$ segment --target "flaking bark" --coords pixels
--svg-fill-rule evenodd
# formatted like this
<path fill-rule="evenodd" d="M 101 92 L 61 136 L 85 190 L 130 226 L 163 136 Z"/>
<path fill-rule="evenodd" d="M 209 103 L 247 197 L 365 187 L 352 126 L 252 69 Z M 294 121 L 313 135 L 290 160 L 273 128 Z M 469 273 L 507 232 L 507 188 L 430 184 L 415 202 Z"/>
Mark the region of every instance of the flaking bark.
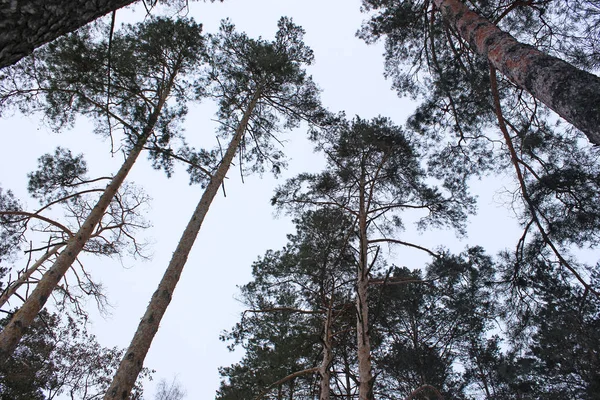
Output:
<path fill-rule="evenodd" d="M 13 64 L 22 58 L 32 53 L 34 49 L 57 38 L 62 35 L 69 33 L 108 13 L 133 3 L 136 0 L 97 0 L 93 1 L 83 0 L 68 1 L 62 0 L 0 0 L 0 68 Z"/>
<path fill-rule="evenodd" d="M 511 35 L 501 30 L 494 24 L 472 11 L 461 0 L 433 0 L 446 20 L 455 27 L 463 39 L 467 41 L 478 54 L 488 59 L 493 66 L 519 87 L 527 91 L 547 106 L 584 133 L 592 144 L 600 145 L 600 77 L 579 69 L 562 60 L 544 53 L 531 46 L 519 42 Z"/>
<path fill-rule="evenodd" d="M 144 315 L 124 356 L 109 388 L 104 396 L 104 400 L 127 400 L 134 384 L 143 366 L 144 360 L 172 297 L 174 291 L 208 210 L 226 175 L 244 135 L 249 120 L 260 97 L 261 92 L 257 91 L 248 106 L 217 170 L 211 178 L 181 238 L 159 285 L 152 297 Z"/>

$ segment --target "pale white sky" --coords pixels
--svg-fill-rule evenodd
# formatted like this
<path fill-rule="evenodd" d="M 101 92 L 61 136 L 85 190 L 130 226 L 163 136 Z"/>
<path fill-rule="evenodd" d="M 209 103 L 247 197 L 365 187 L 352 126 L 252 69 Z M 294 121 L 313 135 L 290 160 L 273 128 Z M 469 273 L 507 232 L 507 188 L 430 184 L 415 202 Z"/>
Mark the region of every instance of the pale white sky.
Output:
<path fill-rule="evenodd" d="M 269 201 L 276 186 L 300 172 L 315 171 L 324 164 L 305 138 L 305 128 L 284 135 L 287 141 L 285 151 L 290 159 L 289 168 L 278 181 L 268 175 L 247 177 L 243 185 L 236 170 L 231 170 L 226 184 L 227 198 L 220 195 L 215 199 L 148 356 L 145 365 L 156 370 L 155 381 L 147 384 L 146 397 L 152 399 L 156 382 L 164 377 L 169 380 L 175 375 L 188 392 L 187 399 L 212 399 L 219 383 L 217 368 L 237 361 L 242 353 L 230 353 L 218 338 L 220 332 L 231 327 L 238 321 L 241 306 L 235 299 L 238 286 L 250 281 L 250 264 L 268 249 L 280 249 L 286 242 L 286 235 L 294 230 L 288 218 L 275 219 Z M 407 100 L 400 100 L 383 77 L 383 46 L 368 46 L 354 36 L 365 16 L 360 13 L 360 0 L 252 0 L 227 0 L 223 3 L 191 2 L 189 14 L 204 25 L 204 32 L 216 32 L 222 18 L 230 18 L 239 31 L 245 31 L 251 37 L 272 38 L 280 16 L 289 16 L 306 30 L 305 42 L 315 51 L 315 64 L 309 70 L 323 91 L 322 100 L 327 108 L 368 119 L 383 114 L 401 125 L 414 106 Z M 92 274 L 105 285 L 113 309 L 111 317 L 101 318 L 90 301 L 89 310 L 93 317 L 92 329 L 103 346 L 127 347 L 147 304 L 159 281 L 183 230 L 201 194 L 199 186 L 189 187 L 186 172 L 180 167 L 173 178 L 167 180 L 162 172 L 153 171 L 144 158 L 134 168 L 129 179 L 142 186 L 153 199 L 147 217 L 154 227 L 141 234 L 153 241 L 153 258 L 148 263 L 125 258 L 122 266 L 117 260 L 86 256 L 82 258 Z M 75 154 L 84 153 L 92 176 L 114 173 L 123 159 L 119 156 L 110 159 L 109 143 L 94 135 L 89 124 L 82 122 L 71 131 L 55 135 L 35 117 L 16 116 L 8 120 L 0 120 L 0 130 L 3 145 L 0 149 L 0 184 L 5 188 L 12 189 L 19 198 L 26 200 L 26 174 L 34 168 L 38 157 L 59 145 L 71 149 Z M 500 182 L 494 179 L 494 184 L 476 182 L 474 186 L 480 195 L 480 214 L 472 219 L 469 239 L 457 241 L 452 232 L 430 233 L 412 237 L 415 242 L 434 248 L 442 244 L 460 252 L 468 243 L 483 245 L 491 253 L 513 244 L 518 233 L 511 211 L 500 205 L 502 197 L 494 193 Z M 210 103 L 191 110 L 186 125 L 187 139 L 192 143 L 200 137 L 214 138 Z M 411 250 L 398 249 L 390 261 L 412 268 L 420 267 L 426 258 Z M 144 8 L 139 4 L 131 9 L 118 12 L 118 19 L 130 21 L 143 18 Z M 23 201 L 34 209 L 36 201 Z M 495 233 L 490 237 L 490 225 Z"/>

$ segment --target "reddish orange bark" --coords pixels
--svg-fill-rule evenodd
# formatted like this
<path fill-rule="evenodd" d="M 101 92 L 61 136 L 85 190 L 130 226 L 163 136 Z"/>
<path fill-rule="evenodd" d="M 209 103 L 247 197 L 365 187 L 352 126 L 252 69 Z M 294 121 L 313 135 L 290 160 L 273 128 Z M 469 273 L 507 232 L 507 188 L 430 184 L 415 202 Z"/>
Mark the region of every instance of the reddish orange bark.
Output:
<path fill-rule="evenodd" d="M 455 27 L 463 39 L 467 41 L 477 53 L 488 59 L 493 66 L 519 87 L 527 91 L 547 106 L 584 133 L 592 144 L 600 145 L 600 77 L 579 69 L 562 60 L 544 53 L 531 46 L 521 43 L 509 34 L 501 30 L 494 24 L 471 10 L 461 0 L 433 0 L 446 20 Z"/>

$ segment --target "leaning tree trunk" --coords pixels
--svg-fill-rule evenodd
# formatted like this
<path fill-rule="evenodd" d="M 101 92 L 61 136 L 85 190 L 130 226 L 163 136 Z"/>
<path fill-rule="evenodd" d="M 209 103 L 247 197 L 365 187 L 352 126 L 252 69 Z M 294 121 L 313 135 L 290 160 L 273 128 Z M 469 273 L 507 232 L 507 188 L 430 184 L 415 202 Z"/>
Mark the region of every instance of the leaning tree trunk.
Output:
<path fill-rule="evenodd" d="M 145 358 L 155 335 L 158 330 L 160 322 L 171 300 L 174 291 L 191 250 L 210 206 L 224 179 L 244 135 L 247 125 L 260 96 L 260 92 L 256 91 L 243 116 L 217 170 L 211 178 L 181 238 L 166 270 L 148 305 L 145 313 L 124 356 L 109 388 L 104 396 L 104 400 L 123 400 L 127 399 L 143 366 Z"/>
<path fill-rule="evenodd" d="M 37 284 L 34 290 L 21 307 L 13 316 L 0 335 L 0 365 L 4 364 L 13 353 L 24 333 L 44 306 L 47 300 L 83 249 L 119 189 L 136 161 L 153 130 L 173 84 L 174 76 L 172 76 L 166 89 L 161 96 L 137 142 L 128 155 L 124 163 L 108 185 L 98 201 L 78 231 L 68 242 L 64 249 L 57 258 L 50 269 L 45 273 Z"/>
<path fill-rule="evenodd" d="M 368 256 L 367 218 L 364 171 L 361 175 L 359 193 L 359 244 L 360 245 L 356 295 L 357 321 L 357 347 L 359 386 L 359 400 L 373 400 L 373 395 L 372 391 L 373 383 L 368 312 L 368 277 L 369 273 Z"/>
<path fill-rule="evenodd" d="M 477 53 L 488 59 L 493 66 L 500 71 L 519 87 L 526 90 L 585 134 L 591 143 L 600 145 L 600 77 L 579 69 L 564 61 L 546 54 L 533 47 L 519 42 L 509 34 L 500 30 L 496 25 L 472 11 L 461 0 L 433 0 L 446 20 L 455 27 L 463 39 L 467 41 Z"/>
<path fill-rule="evenodd" d="M 83 0 L 1 0 L 0 5 L 0 68 L 13 64 L 22 58 L 32 53 L 34 49 L 57 38 L 62 35 L 73 31 L 102 16 L 132 3 L 137 0 L 97 0 L 93 1 Z"/>
<path fill-rule="evenodd" d="M 22 285 L 29 281 L 30 277 L 41 267 L 41 265 L 57 253 L 59 249 L 65 245 L 63 244 L 59 244 L 54 246 L 37 260 L 35 263 L 28 268 L 14 281 L 7 286 L 0 296 L 0 308 L 2 308 L 6 302 L 11 298 Z"/>

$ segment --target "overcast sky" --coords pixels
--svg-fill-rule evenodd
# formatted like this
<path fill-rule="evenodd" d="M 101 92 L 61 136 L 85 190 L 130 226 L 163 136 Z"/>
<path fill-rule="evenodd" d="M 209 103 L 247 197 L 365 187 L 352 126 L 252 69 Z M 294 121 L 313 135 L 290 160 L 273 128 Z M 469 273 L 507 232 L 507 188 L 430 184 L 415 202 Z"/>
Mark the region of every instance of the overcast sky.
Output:
<path fill-rule="evenodd" d="M 251 263 L 268 249 L 280 249 L 286 242 L 286 234 L 294 232 L 288 218 L 275 218 L 269 200 L 275 187 L 300 172 L 315 171 L 323 165 L 321 157 L 315 154 L 305 138 L 305 128 L 285 134 L 285 151 L 290 160 L 288 169 L 278 181 L 268 175 L 248 177 L 242 185 L 236 169 L 230 171 L 226 185 L 227 198 L 219 194 L 212 205 L 163 321 L 146 360 L 146 366 L 156 370 L 155 381 L 147 385 L 146 398 L 152 400 L 156 382 L 161 378 L 172 379 L 175 375 L 188 392 L 187 399 L 212 399 L 219 383 L 217 367 L 228 365 L 242 357 L 240 352 L 230 353 L 218 338 L 220 332 L 233 326 L 238 321 L 242 307 L 236 300 L 237 287 L 250 281 Z M 359 0 L 272 0 L 226 0 L 225 3 L 190 2 L 189 16 L 204 24 L 204 32 L 216 32 L 222 18 L 230 18 L 239 31 L 244 31 L 251 37 L 273 38 L 279 17 L 289 16 L 306 30 L 305 42 L 314 50 L 315 62 L 309 70 L 322 90 L 322 100 L 329 109 L 367 118 L 383 115 L 401 125 L 414 106 L 409 100 L 398 98 L 383 77 L 382 46 L 368 46 L 354 36 L 366 16 L 361 14 Z M 100 317 L 90 301 L 89 310 L 93 317 L 92 329 L 103 346 L 127 346 L 172 254 L 181 233 L 202 193 L 200 187 L 189 185 L 185 171 L 180 168 L 172 179 L 166 179 L 163 173 L 152 170 L 147 160 L 140 160 L 132 171 L 130 180 L 143 187 L 152 198 L 151 207 L 146 216 L 154 226 L 141 234 L 152 241 L 152 260 L 145 262 L 125 258 L 122 264 L 117 260 L 85 256 L 81 258 L 92 274 L 105 285 L 112 307 L 110 316 Z M 114 174 L 123 159 L 120 155 L 110 159 L 108 142 L 93 134 L 89 123 L 82 121 L 71 131 L 54 134 L 36 117 L 17 116 L 0 122 L 3 145 L 0 149 L 0 185 L 11 190 L 33 210 L 37 202 L 26 198 L 26 173 L 35 168 L 37 157 L 61 145 L 86 156 L 92 176 Z M 410 237 L 414 242 L 433 248 L 443 245 L 460 252 L 467 244 L 481 244 L 491 253 L 514 243 L 518 232 L 510 210 L 502 204 L 506 197 L 496 190 L 503 187 L 501 181 L 495 180 L 496 186 L 475 182 L 474 187 L 480 195 L 480 215 L 471 219 L 470 237 L 459 242 L 452 232 L 431 233 Z M 214 138 L 214 123 L 209 120 L 211 107 L 207 105 L 192 109 L 186 124 L 186 135 L 191 143 L 198 136 Z M 411 268 L 421 267 L 426 258 L 411 250 L 395 250 L 390 261 Z M 144 7 L 138 5 L 117 14 L 120 21 L 134 21 L 144 18 Z M 493 225 L 494 236 L 485 235 Z"/>

